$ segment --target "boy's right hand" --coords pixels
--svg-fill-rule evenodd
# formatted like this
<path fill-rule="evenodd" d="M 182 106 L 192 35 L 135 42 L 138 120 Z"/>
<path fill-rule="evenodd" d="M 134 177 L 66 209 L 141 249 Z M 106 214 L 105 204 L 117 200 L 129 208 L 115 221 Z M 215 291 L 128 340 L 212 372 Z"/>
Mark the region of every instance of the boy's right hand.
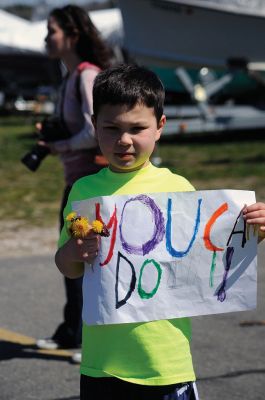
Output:
<path fill-rule="evenodd" d="M 92 231 L 90 231 L 85 238 L 72 238 L 66 243 L 65 248 L 66 246 L 65 250 L 68 254 L 70 260 L 71 258 L 73 262 L 80 262 L 84 263 L 85 262 L 90 264 L 93 263 L 98 254 L 99 249 L 100 245 L 100 236 Z"/>
<path fill-rule="evenodd" d="M 63 275 L 71 279 L 74 279 L 82 276 L 84 272 L 84 263 L 92 264 L 96 258 L 98 254 L 100 246 L 100 236 L 91 230 L 84 239 L 76 238 L 71 237 L 57 252 L 55 257 L 55 261 L 58 268 Z"/>

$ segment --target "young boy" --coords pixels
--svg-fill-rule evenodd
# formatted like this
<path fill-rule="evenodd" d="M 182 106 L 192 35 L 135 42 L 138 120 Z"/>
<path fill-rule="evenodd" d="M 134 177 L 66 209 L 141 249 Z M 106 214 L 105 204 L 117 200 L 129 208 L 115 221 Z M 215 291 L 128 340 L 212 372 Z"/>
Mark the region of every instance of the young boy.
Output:
<path fill-rule="evenodd" d="M 149 160 L 156 143 L 159 139 L 166 119 L 163 113 L 164 90 L 160 81 L 154 73 L 142 67 L 125 65 L 109 69 L 99 74 L 95 80 L 93 94 L 94 113 L 93 120 L 98 141 L 102 152 L 109 162 L 109 167 L 102 170 L 97 174 L 80 179 L 72 188 L 65 211 L 65 216 L 72 211 L 72 202 L 102 196 L 158 192 L 189 191 L 194 190 L 193 186 L 183 177 L 173 174 L 167 169 L 154 167 Z M 106 325 L 88 325 L 83 322 L 83 348 L 81 370 L 81 400 L 93 398 L 102 399 L 150 400 L 161 399 L 198 400 L 189 342 L 191 334 L 189 318 L 174 319 L 147 322 Z M 94 233 L 89 233 L 85 240 L 69 238 L 65 227 L 60 238 L 59 249 L 56 255 L 56 263 L 60 271 L 69 278 L 76 278 L 87 274 L 100 249 L 100 238 Z M 265 204 L 260 203 L 246 208 L 245 215 L 248 222 L 259 224 L 265 232 Z M 89 301 L 84 282 L 83 288 L 84 304 Z"/>

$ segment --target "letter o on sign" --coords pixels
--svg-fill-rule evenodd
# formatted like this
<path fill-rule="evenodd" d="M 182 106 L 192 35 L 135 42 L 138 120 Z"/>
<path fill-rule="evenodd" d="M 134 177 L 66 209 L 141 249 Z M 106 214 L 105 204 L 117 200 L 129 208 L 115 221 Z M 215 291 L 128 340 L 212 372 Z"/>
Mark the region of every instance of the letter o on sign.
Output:
<path fill-rule="evenodd" d="M 163 215 L 161 211 L 154 201 L 154 200 L 149 197 L 145 195 L 140 195 L 128 200 L 124 205 L 121 215 L 121 219 L 119 227 L 121 243 L 124 250 L 131 254 L 144 255 L 148 254 L 151 251 L 162 241 L 165 233 L 165 226 L 164 219 Z M 131 202 L 135 202 L 139 201 L 146 205 L 151 212 L 152 212 L 154 224 L 154 229 L 153 234 L 150 240 L 141 245 L 137 246 L 132 245 L 126 241 L 122 234 L 122 230 L 123 218 L 126 207 L 127 204 Z"/>
<path fill-rule="evenodd" d="M 138 292 L 141 298 L 144 299 L 149 299 L 153 297 L 157 291 L 160 283 L 162 272 L 160 265 L 155 261 L 151 259 L 152 260 L 146 260 L 143 264 L 141 268 L 140 273 L 138 284 Z M 158 276 L 156 285 L 153 290 L 152 289 L 149 293 L 145 291 L 142 287 L 142 278 L 143 272 L 146 266 L 146 265 L 150 264 L 151 262 L 155 267 L 157 270 Z"/>

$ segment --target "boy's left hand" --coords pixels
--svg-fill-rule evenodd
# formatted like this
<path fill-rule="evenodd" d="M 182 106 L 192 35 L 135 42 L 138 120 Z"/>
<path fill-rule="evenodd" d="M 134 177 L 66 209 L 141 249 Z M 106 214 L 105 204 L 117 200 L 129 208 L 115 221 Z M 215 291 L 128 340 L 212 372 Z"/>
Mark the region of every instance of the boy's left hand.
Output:
<path fill-rule="evenodd" d="M 248 206 L 246 206 L 243 211 L 243 217 L 245 220 L 247 224 L 255 226 L 255 224 L 258 228 L 258 235 L 260 240 L 264 239 L 265 237 L 265 203 L 259 202 Z"/>

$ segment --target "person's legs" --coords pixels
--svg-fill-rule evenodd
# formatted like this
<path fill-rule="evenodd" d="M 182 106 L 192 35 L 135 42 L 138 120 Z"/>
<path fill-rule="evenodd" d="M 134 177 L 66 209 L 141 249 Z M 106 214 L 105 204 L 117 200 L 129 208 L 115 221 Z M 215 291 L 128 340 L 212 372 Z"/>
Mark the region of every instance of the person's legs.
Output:
<path fill-rule="evenodd" d="M 82 277 L 77 279 L 72 279 L 64 278 L 66 293 L 66 303 L 64 309 L 64 320 L 62 324 L 58 327 L 56 331 L 52 337 L 52 339 L 56 341 L 63 347 L 75 348 L 80 346 L 81 342 L 82 320 Z"/>
<path fill-rule="evenodd" d="M 81 343 L 82 311 L 82 278 L 74 279 L 70 279 L 65 277 L 64 279 L 66 295 L 66 303 L 64 307 L 64 320 L 62 324 L 58 327 L 52 338 L 57 341 L 65 347 L 79 347 Z M 60 232 L 64 225 L 64 219 L 63 212 L 66 205 L 71 188 L 71 186 L 66 186 L 62 198 L 59 216 L 60 220 Z"/>
<path fill-rule="evenodd" d="M 199 400 L 198 395 L 196 388 L 196 385 L 192 382 L 183 383 L 163 386 L 151 386 L 137 385 L 126 382 L 123 389 L 119 394 L 121 399 L 125 398 L 129 400 L 146 400 L 150 399 L 155 400 Z"/>
<path fill-rule="evenodd" d="M 199 400 L 195 383 L 191 382 L 164 386 L 149 386 L 133 384 L 116 378 L 94 378 L 83 375 L 81 375 L 80 384 L 80 400 L 99 400 L 103 399 L 114 400 L 147 400 L 151 399 L 154 400 Z"/>
<path fill-rule="evenodd" d="M 64 278 L 66 294 L 66 303 L 64 307 L 64 320 L 58 327 L 50 339 L 41 339 L 37 341 L 37 346 L 41 348 L 54 348 L 58 347 L 71 348 L 76 348 L 80 346 L 81 342 L 82 318 L 82 277 L 77 279 L 72 279 Z M 71 186 L 66 186 L 62 198 L 59 216 L 60 221 L 60 232 L 63 227 L 64 223 L 63 211 L 66 205 Z"/>
<path fill-rule="evenodd" d="M 89 377 L 85 375 L 81 375 L 80 380 L 80 400 L 101 400 L 105 399 L 112 400 L 111 389 L 111 385 L 114 378 L 97 378 Z"/>

